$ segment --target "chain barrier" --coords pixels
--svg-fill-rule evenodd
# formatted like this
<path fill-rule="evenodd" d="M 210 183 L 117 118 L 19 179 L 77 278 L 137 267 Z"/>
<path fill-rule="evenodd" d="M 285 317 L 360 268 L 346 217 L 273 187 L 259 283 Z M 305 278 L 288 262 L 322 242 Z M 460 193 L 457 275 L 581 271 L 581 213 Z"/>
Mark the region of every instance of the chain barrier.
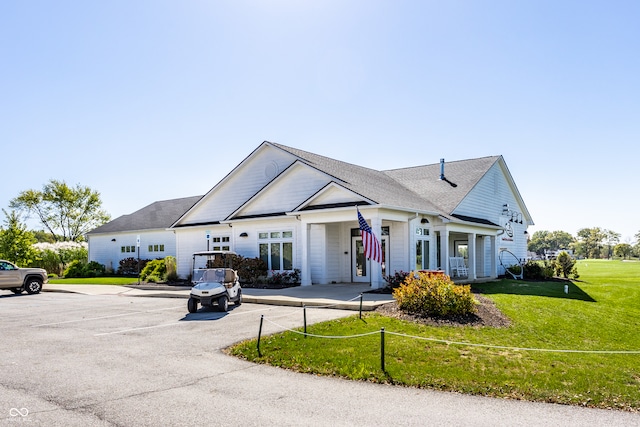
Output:
<path fill-rule="evenodd" d="M 379 331 L 375 331 L 366 333 L 352 335 L 338 336 L 334 336 L 320 335 L 307 333 L 306 308 L 329 308 L 337 306 L 343 303 L 329 305 L 302 307 L 303 312 L 304 330 L 303 332 L 292 329 L 279 324 L 268 318 L 263 315 L 261 317 L 257 346 L 260 357 L 260 341 L 264 319 L 282 330 L 301 335 L 305 337 L 332 339 L 342 339 L 359 338 L 376 334 L 380 334 L 381 338 L 381 366 L 384 371 L 384 338 L 385 334 L 401 337 L 441 343 L 448 345 L 452 345 L 516 351 L 526 351 L 560 353 L 589 354 L 608 354 L 629 355 L 640 354 L 640 350 L 589 350 L 567 349 L 556 349 L 525 347 L 508 346 L 466 342 L 449 340 L 430 337 L 423 337 L 388 331 L 383 328 Z M 362 292 L 360 295 L 344 302 L 350 302 L 360 299 L 360 318 L 362 318 Z M 287 314 L 271 318 L 274 319 L 291 316 L 299 311 L 295 310 Z"/>

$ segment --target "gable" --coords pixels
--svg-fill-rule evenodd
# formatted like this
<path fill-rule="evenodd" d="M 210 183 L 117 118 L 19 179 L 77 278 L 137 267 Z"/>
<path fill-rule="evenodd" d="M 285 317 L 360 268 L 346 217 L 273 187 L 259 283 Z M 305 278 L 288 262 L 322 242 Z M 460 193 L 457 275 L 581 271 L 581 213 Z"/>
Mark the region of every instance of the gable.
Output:
<path fill-rule="evenodd" d="M 440 180 L 441 164 L 434 164 L 386 171 L 387 174 L 395 179 L 424 199 L 429 201 L 439 208 L 442 213 L 447 214 L 453 213 L 461 202 L 469 193 L 497 160 L 500 156 L 493 156 L 476 159 L 447 162 L 444 163 L 444 175 L 447 180 Z"/>
<path fill-rule="evenodd" d="M 300 162 L 296 162 L 267 186 L 263 190 L 237 211 L 233 213 L 229 219 L 234 218 L 289 212 L 293 210 L 305 200 L 315 193 L 329 182 L 330 177 L 314 168 Z"/>
<path fill-rule="evenodd" d="M 452 213 L 457 216 L 468 216 L 485 219 L 499 225 L 505 203 L 511 209 L 522 214 L 527 222 L 531 225 L 532 221 L 528 212 L 503 159 L 501 157 L 482 177 L 459 204 Z"/>
<path fill-rule="evenodd" d="M 249 200 L 278 175 L 296 161 L 295 156 L 271 146 L 264 142 L 255 151 L 236 167 L 211 190 L 191 209 L 182 216 L 173 226 L 181 226 L 217 222 L 225 219 Z M 220 159 L 213 159 L 210 166 L 219 168 L 224 166 L 224 162 Z M 202 179 L 206 179 L 205 172 Z"/>
<path fill-rule="evenodd" d="M 352 192 L 337 184 L 332 182 L 326 186 L 308 200 L 298 207 L 299 210 L 325 207 L 330 206 L 339 206 L 365 204 L 371 204 L 371 201 L 365 199 L 361 196 Z"/>

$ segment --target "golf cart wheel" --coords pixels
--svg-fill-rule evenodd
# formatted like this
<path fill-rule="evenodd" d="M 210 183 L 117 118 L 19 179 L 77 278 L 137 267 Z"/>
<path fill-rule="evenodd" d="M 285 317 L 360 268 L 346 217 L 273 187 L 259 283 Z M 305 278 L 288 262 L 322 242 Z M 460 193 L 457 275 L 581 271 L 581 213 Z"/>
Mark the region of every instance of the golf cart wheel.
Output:
<path fill-rule="evenodd" d="M 198 301 L 194 298 L 190 297 L 188 300 L 188 305 L 187 303 L 189 313 L 193 313 L 197 312 L 198 308 Z"/>
<path fill-rule="evenodd" d="M 229 311 L 228 310 L 228 300 L 227 296 L 221 296 L 218 300 L 218 304 L 220 311 L 225 312 Z"/>
<path fill-rule="evenodd" d="M 13 293 L 17 295 L 22 294 L 23 290 L 22 288 L 12 288 L 11 290 Z"/>
<path fill-rule="evenodd" d="M 240 290 L 238 290 L 238 293 L 237 298 L 235 302 L 236 307 L 237 306 L 241 305 L 243 301 L 242 296 L 242 291 Z"/>

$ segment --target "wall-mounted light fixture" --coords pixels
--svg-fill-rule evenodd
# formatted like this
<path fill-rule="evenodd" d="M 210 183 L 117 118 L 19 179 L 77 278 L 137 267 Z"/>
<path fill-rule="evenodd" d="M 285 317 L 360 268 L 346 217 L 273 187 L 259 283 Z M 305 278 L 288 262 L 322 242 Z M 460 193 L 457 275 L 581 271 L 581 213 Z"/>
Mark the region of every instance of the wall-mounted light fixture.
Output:
<path fill-rule="evenodd" d="M 116 242 L 116 239 L 114 238 L 111 239 L 112 242 Z"/>
<path fill-rule="evenodd" d="M 243 232 L 238 236 L 243 237 L 248 237 L 248 233 L 247 232 Z"/>
<path fill-rule="evenodd" d="M 429 223 L 428 219 L 426 218 L 422 218 L 421 221 L 422 224 L 426 224 Z"/>
<path fill-rule="evenodd" d="M 523 224 L 523 218 L 522 213 L 518 212 L 514 210 L 510 209 L 508 204 L 503 204 L 502 213 L 502 215 L 509 217 L 510 217 L 508 221 L 511 222 L 520 223 L 518 224 Z"/>

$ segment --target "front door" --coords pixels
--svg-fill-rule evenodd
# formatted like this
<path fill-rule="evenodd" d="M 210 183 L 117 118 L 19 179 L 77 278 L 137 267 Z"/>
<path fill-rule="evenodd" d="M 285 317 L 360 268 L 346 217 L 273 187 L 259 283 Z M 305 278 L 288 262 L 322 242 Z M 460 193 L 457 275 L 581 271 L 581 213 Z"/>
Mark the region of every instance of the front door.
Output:
<path fill-rule="evenodd" d="M 352 282 L 363 283 L 369 283 L 371 280 L 371 270 L 372 264 L 371 260 L 365 257 L 364 252 L 364 245 L 361 236 L 352 236 Z M 386 273 L 387 247 L 387 242 L 388 236 L 383 236 L 381 240 L 382 254 L 382 271 L 383 277 Z"/>

